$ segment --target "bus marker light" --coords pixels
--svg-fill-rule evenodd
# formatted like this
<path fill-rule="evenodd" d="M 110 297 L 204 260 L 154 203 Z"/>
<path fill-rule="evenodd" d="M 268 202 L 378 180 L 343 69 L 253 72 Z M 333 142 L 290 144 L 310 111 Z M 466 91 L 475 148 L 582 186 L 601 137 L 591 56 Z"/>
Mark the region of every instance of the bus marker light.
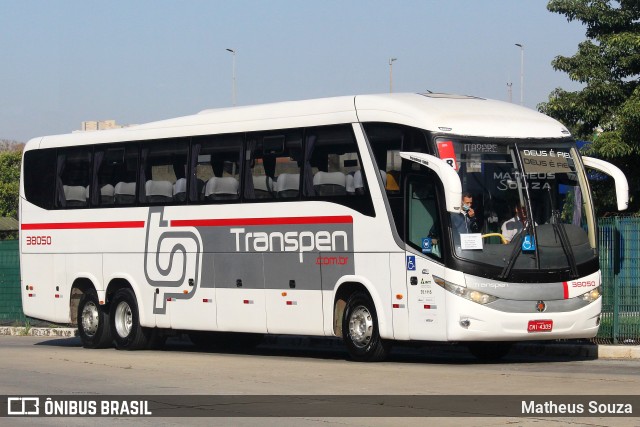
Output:
<path fill-rule="evenodd" d="M 392 307 L 395 308 L 405 308 L 405 304 L 393 304 Z"/>
<path fill-rule="evenodd" d="M 102 299 L 100 302 L 99 300 L 99 305 L 104 305 L 105 303 Z"/>
<path fill-rule="evenodd" d="M 424 307 L 424 309 L 436 309 L 437 307 L 437 305 L 431 305 L 425 304 Z"/>
<path fill-rule="evenodd" d="M 183 290 L 184 295 L 185 294 L 188 294 L 189 291 L 187 290 Z"/>
<path fill-rule="evenodd" d="M 297 305 L 297 301 L 286 301 L 286 305 Z"/>
<path fill-rule="evenodd" d="M 397 294 L 396 297 L 398 300 L 402 300 L 403 299 L 403 295 L 401 294 Z"/>
<path fill-rule="evenodd" d="M 211 302 L 211 300 L 207 298 L 204 298 L 203 301 L 203 303 L 207 303 Z"/>
<path fill-rule="evenodd" d="M 287 295 L 287 292 L 283 292 L 280 294 L 284 297 L 288 296 Z"/>
<path fill-rule="evenodd" d="M 252 304 L 254 303 L 253 300 L 243 300 L 243 303 L 246 304 Z"/>
<path fill-rule="evenodd" d="M 61 298 L 61 295 L 59 294 L 55 294 L 55 298 L 57 299 Z"/>
<path fill-rule="evenodd" d="M 28 290 L 34 290 L 34 288 L 31 284 L 28 288 Z"/>
<path fill-rule="evenodd" d="M 31 293 L 27 295 L 30 297 L 35 297 L 35 294 L 33 293 Z"/>

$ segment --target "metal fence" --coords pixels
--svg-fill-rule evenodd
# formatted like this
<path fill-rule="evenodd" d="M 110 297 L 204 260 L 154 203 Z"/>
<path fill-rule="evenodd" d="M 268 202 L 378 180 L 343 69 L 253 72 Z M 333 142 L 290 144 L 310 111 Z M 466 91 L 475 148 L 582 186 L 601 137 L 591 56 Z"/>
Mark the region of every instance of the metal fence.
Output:
<path fill-rule="evenodd" d="M 599 218 L 600 264 L 603 282 L 603 305 L 600 329 L 595 341 L 601 343 L 626 344 L 640 344 L 640 218 L 634 217 Z"/>
<path fill-rule="evenodd" d="M 24 324 L 26 320 L 22 311 L 20 283 L 19 249 L 18 240 L 0 240 L 0 324 L 8 325 L 19 324 Z"/>
<path fill-rule="evenodd" d="M 599 219 L 600 264 L 603 281 L 603 306 L 600 329 L 595 341 L 599 343 L 628 344 L 640 344 L 640 218 L 631 217 Z M 26 320 L 21 308 L 19 256 L 18 240 L 0 240 L 0 324 L 23 324 Z"/>

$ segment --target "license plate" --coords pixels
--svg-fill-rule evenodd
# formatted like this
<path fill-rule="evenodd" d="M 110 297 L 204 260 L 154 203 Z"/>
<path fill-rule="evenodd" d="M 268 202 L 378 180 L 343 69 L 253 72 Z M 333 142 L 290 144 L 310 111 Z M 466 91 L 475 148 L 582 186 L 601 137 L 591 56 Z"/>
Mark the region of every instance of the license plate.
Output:
<path fill-rule="evenodd" d="M 552 320 L 532 320 L 528 322 L 527 331 L 531 333 L 534 332 L 552 332 L 553 322 Z"/>

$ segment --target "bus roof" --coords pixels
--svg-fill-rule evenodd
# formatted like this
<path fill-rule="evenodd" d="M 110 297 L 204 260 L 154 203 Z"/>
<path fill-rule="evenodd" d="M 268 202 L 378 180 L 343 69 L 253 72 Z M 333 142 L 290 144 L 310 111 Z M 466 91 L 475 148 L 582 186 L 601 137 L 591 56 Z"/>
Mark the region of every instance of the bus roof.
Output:
<path fill-rule="evenodd" d="M 565 127 L 555 120 L 533 110 L 509 103 L 468 96 L 429 93 L 425 94 L 389 94 L 349 96 L 205 110 L 193 115 L 159 121 L 117 129 L 49 136 L 30 140 L 25 149 L 165 138 L 223 133 L 242 132 L 356 122 L 390 122 L 412 126 L 440 133 L 465 136 L 511 138 L 567 138 L 569 134 Z"/>

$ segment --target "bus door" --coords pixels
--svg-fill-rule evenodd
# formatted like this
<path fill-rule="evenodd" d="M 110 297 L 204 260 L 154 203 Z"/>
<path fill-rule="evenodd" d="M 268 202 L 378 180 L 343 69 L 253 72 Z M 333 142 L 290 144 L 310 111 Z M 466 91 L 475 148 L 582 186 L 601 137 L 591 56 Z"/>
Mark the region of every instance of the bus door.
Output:
<path fill-rule="evenodd" d="M 407 245 L 406 258 L 406 275 L 408 294 L 406 302 L 409 315 L 409 335 L 411 340 L 439 340 L 446 339 L 445 308 L 445 291 L 435 283 L 434 276 L 444 278 L 444 266 L 442 262 L 442 239 L 444 235 L 440 216 L 440 204 L 436 189 L 437 176 L 433 173 L 408 175 L 404 185 L 406 222 L 405 229 L 405 241 Z"/>

